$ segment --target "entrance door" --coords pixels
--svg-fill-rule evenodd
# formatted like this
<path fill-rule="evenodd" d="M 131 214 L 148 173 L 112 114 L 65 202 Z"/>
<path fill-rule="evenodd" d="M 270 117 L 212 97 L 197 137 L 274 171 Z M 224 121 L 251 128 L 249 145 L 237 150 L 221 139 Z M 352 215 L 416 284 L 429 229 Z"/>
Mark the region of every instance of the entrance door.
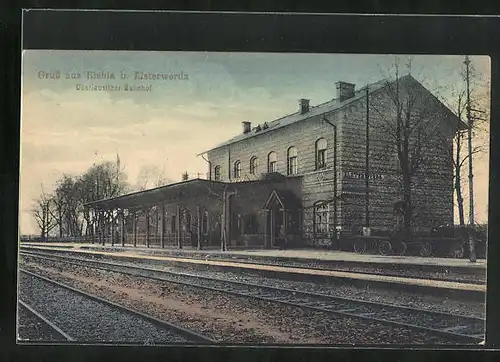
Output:
<path fill-rule="evenodd" d="M 275 189 L 270 195 L 263 207 L 266 213 L 266 246 L 276 247 L 277 246 L 286 246 L 290 240 L 290 236 L 294 243 L 300 231 L 299 223 L 300 221 L 300 215 L 299 210 L 300 202 L 292 192 L 285 190 L 280 191 L 280 195 Z"/>
<path fill-rule="evenodd" d="M 267 217 L 267 228 L 266 232 L 270 237 L 270 242 L 271 248 L 282 242 L 283 215 L 283 211 L 278 208 L 280 207 L 274 207 L 268 210 Z"/>

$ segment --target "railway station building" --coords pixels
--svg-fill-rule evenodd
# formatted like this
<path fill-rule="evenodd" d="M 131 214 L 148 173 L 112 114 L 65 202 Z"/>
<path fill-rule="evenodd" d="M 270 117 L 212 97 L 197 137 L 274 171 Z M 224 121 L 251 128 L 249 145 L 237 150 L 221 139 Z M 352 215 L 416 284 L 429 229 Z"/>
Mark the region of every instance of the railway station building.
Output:
<path fill-rule="evenodd" d="M 412 177 L 413 228 L 420 230 L 453 223 L 453 168 L 451 160 L 454 133 L 466 126 L 427 89 L 408 74 L 396 81 L 383 80 L 358 89 L 354 84 L 337 81 L 334 99 L 312 107 L 308 99 L 300 99 L 294 112 L 281 118 L 252 125 L 251 121 L 244 121 L 239 135 L 200 154 L 207 162 L 209 171 L 206 179 L 194 179 L 87 204 L 86 211 L 92 221 L 91 236 L 95 241 L 138 245 L 220 245 L 222 240 L 229 246 L 277 247 L 284 243 L 296 245 L 329 244 L 340 235 L 392 230 L 402 221 L 397 206 L 402 200 L 401 178 L 402 168 L 394 140 L 409 129 L 398 130 L 394 121 L 398 117 L 411 117 L 412 136 L 408 138 L 408 147 L 419 152 L 412 155 L 414 170 Z"/>

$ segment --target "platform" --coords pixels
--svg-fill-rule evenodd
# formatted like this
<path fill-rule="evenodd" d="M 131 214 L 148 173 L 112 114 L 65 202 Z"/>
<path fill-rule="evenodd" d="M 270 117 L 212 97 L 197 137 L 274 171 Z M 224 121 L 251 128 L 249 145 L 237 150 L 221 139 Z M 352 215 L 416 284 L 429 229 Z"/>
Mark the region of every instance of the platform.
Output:
<path fill-rule="evenodd" d="M 429 257 L 405 256 L 387 256 L 367 254 L 359 254 L 351 252 L 332 250 L 302 249 L 291 249 L 287 250 L 265 249 L 234 250 L 222 251 L 219 249 L 207 249 L 201 250 L 193 249 L 189 246 L 182 249 L 175 248 L 170 246 L 163 249 L 156 247 L 145 248 L 144 246 L 133 247 L 128 245 L 124 247 L 117 245 L 114 246 L 85 243 L 22 243 L 23 247 L 31 245 L 35 246 L 73 248 L 78 249 L 82 248 L 87 249 L 106 249 L 134 251 L 138 253 L 149 253 L 153 252 L 157 254 L 165 253 L 167 255 L 172 253 L 179 254 L 183 254 L 187 257 L 193 254 L 207 257 L 221 255 L 231 259 L 245 258 L 274 259 L 283 259 L 301 261 L 325 261 L 349 263 L 374 264 L 395 264 L 420 266 L 429 266 L 457 268 L 465 268 L 485 270 L 488 262 L 484 259 L 478 259 L 474 264 L 466 259 L 460 259 Z"/>

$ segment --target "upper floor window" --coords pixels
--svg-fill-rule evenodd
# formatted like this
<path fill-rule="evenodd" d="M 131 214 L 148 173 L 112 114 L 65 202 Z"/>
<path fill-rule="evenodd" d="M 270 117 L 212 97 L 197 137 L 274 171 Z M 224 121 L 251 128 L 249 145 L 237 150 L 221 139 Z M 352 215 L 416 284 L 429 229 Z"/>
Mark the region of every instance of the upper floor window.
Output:
<path fill-rule="evenodd" d="M 214 180 L 216 181 L 220 181 L 221 179 L 221 168 L 218 164 L 216 167 L 215 165 L 214 172 Z"/>
<path fill-rule="evenodd" d="M 250 174 L 255 175 L 257 172 L 258 164 L 258 160 L 256 156 L 255 156 L 250 159 Z"/>
<path fill-rule="evenodd" d="M 234 163 L 234 178 L 240 178 L 241 176 L 241 162 L 239 160 Z"/>
<path fill-rule="evenodd" d="M 325 139 L 321 138 L 316 141 L 315 151 L 316 155 L 316 170 L 318 170 L 326 167 L 326 157 L 327 143 Z"/>
<path fill-rule="evenodd" d="M 297 174 L 298 169 L 297 160 L 297 149 L 294 147 L 290 147 L 287 152 L 287 174 L 289 175 L 293 175 Z"/>
<path fill-rule="evenodd" d="M 275 152 L 270 152 L 268 155 L 268 173 L 275 172 L 277 172 L 277 157 Z"/>

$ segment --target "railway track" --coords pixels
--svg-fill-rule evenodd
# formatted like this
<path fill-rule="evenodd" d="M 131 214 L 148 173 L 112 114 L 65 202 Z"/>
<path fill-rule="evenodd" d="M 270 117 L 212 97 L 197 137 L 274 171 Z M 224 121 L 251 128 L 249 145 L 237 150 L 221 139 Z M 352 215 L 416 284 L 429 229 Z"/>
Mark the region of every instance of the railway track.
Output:
<path fill-rule="evenodd" d="M 468 344 L 476 344 L 484 340 L 484 333 L 485 323 L 484 319 L 389 304 L 379 303 L 290 289 L 278 288 L 273 286 L 205 277 L 198 275 L 187 274 L 128 264 L 78 258 L 60 255 L 54 256 L 41 255 L 33 252 L 28 253 L 24 252 L 20 254 L 47 260 L 94 268 L 139 277 L 185 285 L 191 287 L 274 302 L 297 307 L 310 309 L 352 318 L 378 322 L 387 325 L 401 327 L 442 337 L 452 342 Z"/>
<path fill-rule="evenodd" d="M 19 314 L 18 319 L 19 323 L 18 332 L 18 339 L 22 342 L 35 340 L 38 342 L 53 342 L 57 341 L 58 343 L 67 342 L 73 342 L 74 338 L 70 336 L 62 330 L 47 318 L 32 307 L 32 306 L 20 299 L 18 301 L 18 312 Z"/>
<path fill-rule="evenodd" d="M 384 274 L 378 275 L 374 274 L 327 270 L 314 270 L 303 268 L 284 267 L 279 265 L 270 265 L 250 264 L 247 268 L 247 264 L 236 262 L 222 262 L 193 260 L 192 264 L 189 260 L 179 260 L 175 258 L 156 258 L 152 255 L 150 259 L 142 255 L 132 256 L 126 256 L 119 253 L 114 254 L 69 252 L 57 250 L 22 249 L 20 251 L 28 253 L 33 252 L 39 255 L 73 255 L 102 260 L 116 259 L 136 264 L 157 265 L 167 265 L 182 268 L 201 270 L 216 270 L 222 272 L 230 271 L 234 273 L 247 273 L 286 281 L 321 282 L 333 282 L 340 285 L 349 285 L 361 288 L 370 288 L 374 287 L 386 290 L 400 291 L 403 283 L 405 291 L 425 295 L 447 297 L 455 300 L 484 302 L 486 286 L 472 283 L 464 283 L 446 280 L 438 281 L 446 285 L 436 284 L 437 280 L 431 280 L 418 278 L 389 276 Z"/>
<path fill-rule="evenodd" d="M 449 275 L 443 272 L 427 271 L 420 270 L 423 266 L 411 265 L 404 266 L 410 270 L 392 270 L 388 268 L 383 268 L 379 265 L 370 267 L 355 265 L 351 261 L 348 266 L 333 265 L 317 262 L 307 261 L 279 260 L 267 259 L 257 257 L 256 259 L 231 258 L 226 256 L 215 255 L 204 256 L 199 254 L 189 255 L 184 254 L 178 255 L 170 253 L 166 255 L 162 251 L 161 255 L 173 259 L 178 259 L 181 263 L 183 259 L 206 260 L 243 264 L 248 266 L 257 265 L 286 267 L 301 270 L 347 272 L 356 275 L 370 275 L 400 277 L 408 277 L 414 279 L 464 283 L 480 285 L 486 285 L 486 279 L 485 275 L 471 274 L 462 273 L 457 275 Z M 75 251 L 67 250 L 56 251 L 58 252 L 71 253 Z M 22 252 L 30 249 L 21 247 Z M 155 255 L 154 250 L 151 255 Z"/>
<path fill-rule="evenodd" d="M 37 274 L 20 269 L 20 306 L 35 315 L 53 330 L 62 338 L 56 342 L 100 343 L 113 344 L 138 344 L 200 344 L 215 343 L 211 339 L 195 332 L 126 307 Z"/>

